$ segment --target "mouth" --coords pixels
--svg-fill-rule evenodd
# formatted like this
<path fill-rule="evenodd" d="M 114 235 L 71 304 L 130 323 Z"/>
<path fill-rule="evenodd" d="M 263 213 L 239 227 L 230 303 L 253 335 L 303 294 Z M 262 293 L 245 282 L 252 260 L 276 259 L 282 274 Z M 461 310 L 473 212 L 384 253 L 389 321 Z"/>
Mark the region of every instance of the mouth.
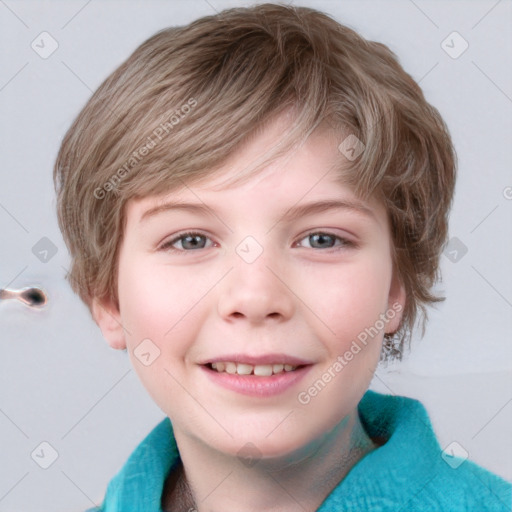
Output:
<path fill-rule="evenodd" d="M 280 354 L 270 354 L 256 357 L 242 355 L 227 355 L 202 362 L 200 366 L 212 383 L 241 394 L 259 397 L 269 397 L 281 394 L 298 384 L 312 368 L 315 363 L 286 355 Z"/>

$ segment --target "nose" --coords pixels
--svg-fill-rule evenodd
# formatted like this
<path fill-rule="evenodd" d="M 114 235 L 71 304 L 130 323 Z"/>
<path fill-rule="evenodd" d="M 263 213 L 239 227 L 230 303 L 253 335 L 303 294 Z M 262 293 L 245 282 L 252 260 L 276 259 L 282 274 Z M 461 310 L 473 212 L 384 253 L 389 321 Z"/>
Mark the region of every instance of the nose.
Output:
<path fill-rule="evenodd" d="M 220 295 L 218 305 L 218 312 L 221 317 L 230 322 L 240 322 L 244 321 L 254 325 L 262 324 L 266 322 L 282 322 L 292 317 L 294 310 L 294 295 L 287 282 L 285 273 L 279 270 L 280 266 L 276 263 L 276 258 L 272 258 L 273 265 L 269 259 L 263 255 L 250 264 L 240 259 L 234 262 L 234 268 L 224 279 L 220 288 Z"/>

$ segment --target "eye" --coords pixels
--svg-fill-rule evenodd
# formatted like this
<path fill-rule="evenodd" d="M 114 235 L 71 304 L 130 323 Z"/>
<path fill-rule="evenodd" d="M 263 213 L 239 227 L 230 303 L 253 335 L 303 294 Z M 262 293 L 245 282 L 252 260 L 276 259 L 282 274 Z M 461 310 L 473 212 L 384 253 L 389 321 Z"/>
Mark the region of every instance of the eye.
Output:
<path fill-rule="evenodd" d="M 184 251 L 188 251 L 202 249 L 213 246 L 211 245 L 213 244 L 207 245 L 207 241 L 212 241 L 207 236 L 196 232 L 190 232 L 186 233 L 182 233 L 173 238 L 162 245 L 158 250 Z"/>
<path fill-rule="evenodd" d="M 356 247 L 355 243 L 349 240 L 339 236 L 332 234 L 324 232 L 313 232 L 304 237 L 301 241 L 306 240 L 309 245 L 304 245 L 299 242 L 299 245 L 315 249 L 329 249 L 337 247 Z"/>

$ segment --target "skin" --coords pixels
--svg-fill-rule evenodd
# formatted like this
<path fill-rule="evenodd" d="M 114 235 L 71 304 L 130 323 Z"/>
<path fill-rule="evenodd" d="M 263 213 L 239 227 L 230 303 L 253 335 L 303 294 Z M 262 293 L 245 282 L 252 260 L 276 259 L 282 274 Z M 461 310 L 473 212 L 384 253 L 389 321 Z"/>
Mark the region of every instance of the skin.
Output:
<path fill-rule="evenodd" d="M 119 309 L 106 302 L 94 301 L 93 315 L 111 347 L 128 350 L 134 367 L 147 391 L 171 420 L 193 502 L 186 498 L 177 482 L 178 473 L 169 476 L 162 502 L 165 510 L 182 503 L 182 507 L 193 505 L 200 512 L 316 510 L 353 465 L 376 446 L 361 426 L 356 406 L 371 382 L 379 357 L 384 333 L 397 331 L 401 317 L 398 312 L 306 405 L 297 398 L 328 371 L 364 329 L 373 325 L 394 304 L 405 305 L 405 292 L 393 270 L 388 219 L 384 207 L 375 199 L 362 203 L 347 186 L 337 181 L 335 168 L 344 158 L 336 148 L 342 139 L 325 129 L 314 131 L 304 145 L 250 177 L 248 181 L 228 186 L 223 181 L 237 174 L 274 144 L 290 121 L 284 115 L 273 121 L 205 181 L 162 196 L 133 200 L 127 206 L 127 225 L 119 256 Z M 243 395 L 213 384 L 198 363 L 220 355 L 237 353 L 256 355 L 281 352 L 313 362 L 308 374 L 299 382 L 279 395 L 264 398 Z M 329 199 L 360 204 L 369 211 L 352 208 L 329 209 L 292 219 L 283 218 L 289 208 Z M 149 208 L 170 201 L 208 205 L 210 214 L 178 209 L 160 212 L 141 222 L 141 217 Z M 248 235 L 255 239 L 263 251 L 253 263 L 246 263 L 235 249 Z M 161 354 L 147 367 L 133 353 L 142 340 L 149 338 Z M 257 448 L 257 463 L 251 466 L 241 463 L 237 453 L 249 443 Z M 195 243 L 176 236 L 186 231 L 199 232 Z M 311 233 L 331 234 L 319 242 Z"/>

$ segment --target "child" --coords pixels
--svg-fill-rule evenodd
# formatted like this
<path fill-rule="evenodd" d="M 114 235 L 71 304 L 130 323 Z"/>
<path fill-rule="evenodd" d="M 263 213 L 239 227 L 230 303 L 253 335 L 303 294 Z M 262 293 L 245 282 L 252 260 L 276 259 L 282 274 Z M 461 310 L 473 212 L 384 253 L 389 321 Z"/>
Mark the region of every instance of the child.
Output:
<path fill-rule="evenodd" d="M 413 399 L 378 394 L 367 390 L 380 357 L 400 357 L 419 314 L 440 298 L 433 294 L 455 182 L 455 155 L 445 123 L 386 46 L 367 40 L 314 9 L 266 4 L 255 7 L 230 9 L 183 26 L 163 30 L 144 42 L 97 90 L 65 136 L 55 167 L 59 223 L 72 257 L 70 284 L 87 305 L 111 347 L 127 350 L 140 380 L 167 417 L 148 435 L 109 485 L 102 511 L 387 511 L 510 511 L 511 485 L 469 461 L 444 461 L 424 407 Z"/>

